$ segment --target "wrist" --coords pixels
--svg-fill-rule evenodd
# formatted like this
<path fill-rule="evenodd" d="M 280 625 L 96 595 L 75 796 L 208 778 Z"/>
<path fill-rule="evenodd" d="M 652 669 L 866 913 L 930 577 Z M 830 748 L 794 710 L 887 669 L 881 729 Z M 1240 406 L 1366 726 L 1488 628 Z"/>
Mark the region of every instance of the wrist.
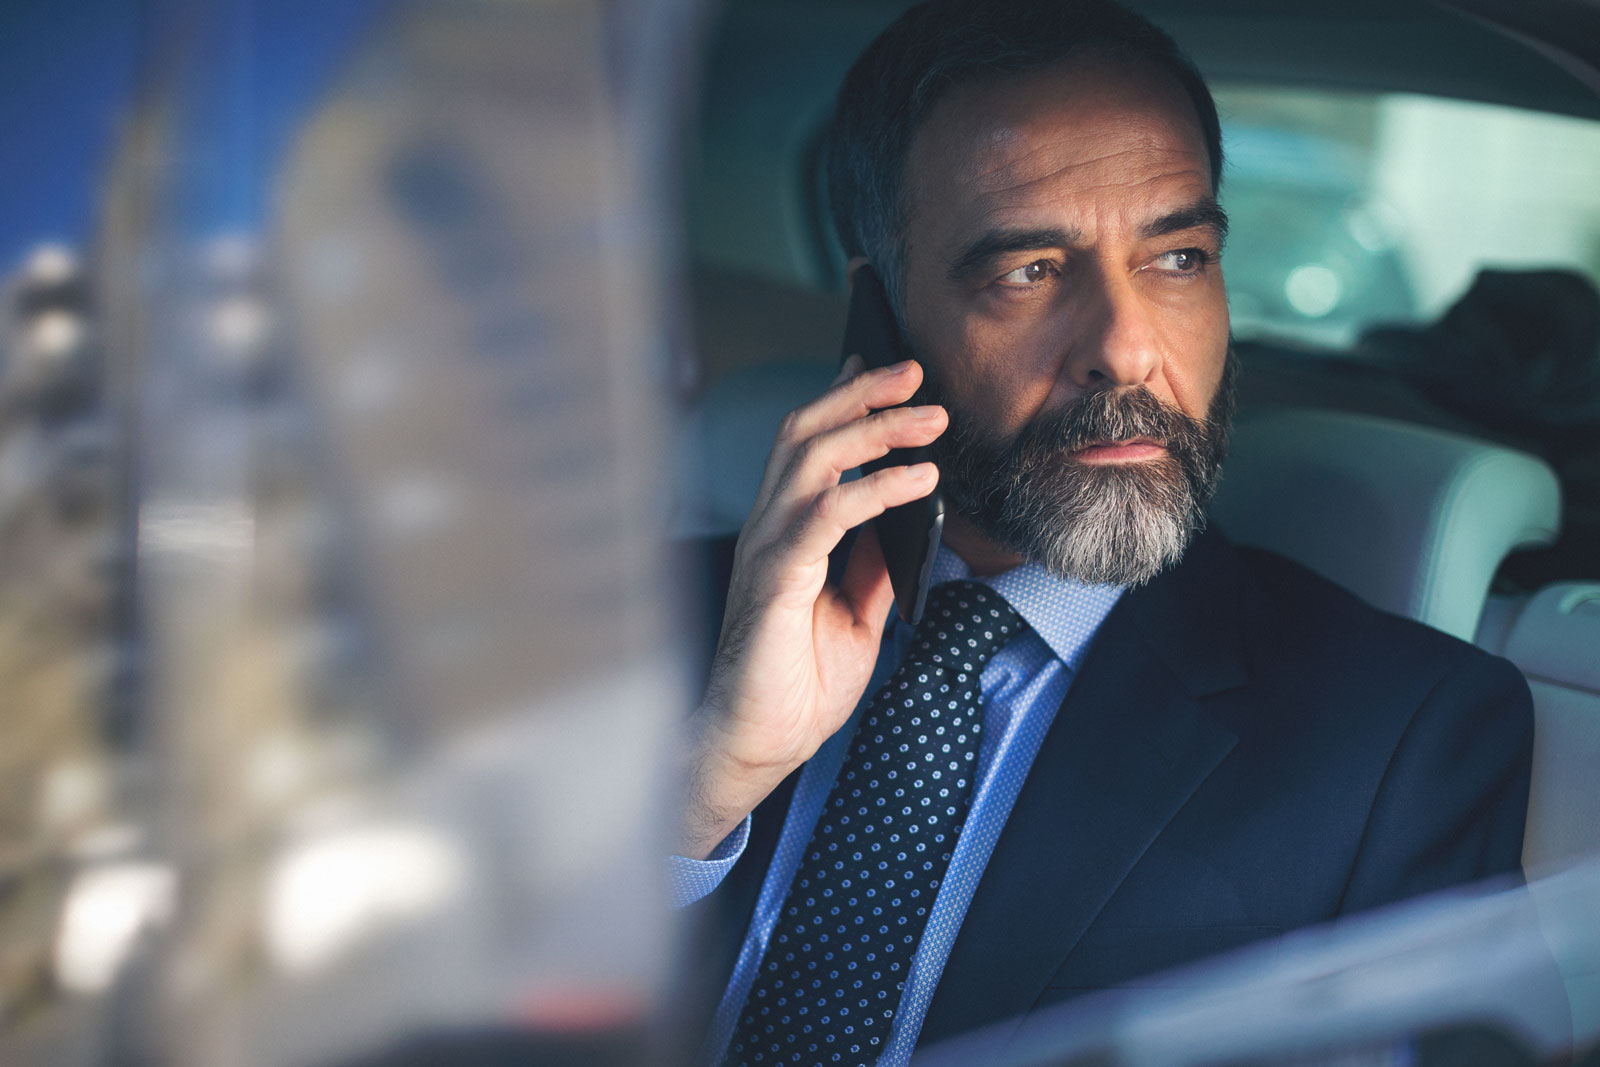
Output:
<path fill-rule="evenodd" d="M 694 716 L 690 726 L 679 855 L 704 860 L 798 764 L 789 767 L 779 763 L 757 764 L 734 755 L 727 738 L 704 705 Z"/>
<path fill-rule="evenodd" d="M 691 776 L 714 788 L 714 795 L 728 797 L 730 801 L 751 797 L 757 802 L 812 754 L 792 752 L 789 744 L 775 745 L 766 732 L 744 727 L 744 717 L 708 700 L 691 715 L 688 726 L 688 764 Z"/>

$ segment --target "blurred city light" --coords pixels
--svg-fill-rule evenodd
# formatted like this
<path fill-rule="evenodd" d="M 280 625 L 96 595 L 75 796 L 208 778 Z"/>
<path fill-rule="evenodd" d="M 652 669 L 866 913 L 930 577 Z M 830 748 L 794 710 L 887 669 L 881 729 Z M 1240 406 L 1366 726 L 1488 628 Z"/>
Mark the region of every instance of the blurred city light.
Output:
<path fill-rule="evenodd" d="M 68 281 L 76 275 L 79 269 L 79 259 L 70 248 L 57 243 L 47 243 L 35 247 L 25 260 L 21 273 L 30 283 L 42 286 L 54 286 Z"/>
<path fill-rule="evenodd" d="M 55 974 L 62 987 L 76 994 L 102 993 L 109 988 L 133 950 L 138 936 L 150 927 L 170 921 L 176 904 L 174 872 L 160 864 L 134 862 L 108 865 L 83 871 L 72 883 L 66 894 L 55 950 Z"/>
<path fill-rule="evenodd" d="M 673 772 L 667 737 L 688 704 L 688 647 L 667 550 L 664 384 L 683 378 L 660 288 L 671 256 L 675 138 L 688 100 L 696 4 L 657 4 L 641 19 L 617 5 L 359 1 L 337 5 L 173 2 L 140 6 L 137 89 L 114 124 L 88 239 L 36 242 L 0 287 L 0 670 L 8 700 L 0 772 L 0 1061 L 295 1066 L 379 1056 L 417 1036 L 509 1032 L 531 1049 L 553 1041 L 605 1063 L 659 1022 L 673 930 L 658 872 Z M 632 56 L 649 56 L 682 84 L 615 80 Z"/>
<path fill-rule="evenodd" d="M 327 834 L 293 846 L 278 862 L 269 880 L 264 939 L 274 960 L 292 973 L 310 971 L 326 965 L 364 938 L 380 932 L 388 924 L 426 917 L 462 888 L 464 859 L 448 836 L 422 827 L 391 826 L 362 828 Z"/>

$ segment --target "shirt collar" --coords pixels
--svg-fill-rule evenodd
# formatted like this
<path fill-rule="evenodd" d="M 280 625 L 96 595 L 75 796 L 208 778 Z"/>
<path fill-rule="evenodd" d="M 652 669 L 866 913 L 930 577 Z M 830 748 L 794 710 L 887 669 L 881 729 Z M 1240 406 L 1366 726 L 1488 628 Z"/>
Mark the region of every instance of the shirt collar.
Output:
<path fill-rule="evenodd" d="M 1091 584 L 1052 575 L 1037 563 L 1028 562 L 1001 574 L 987 577 L 973 577 L 965 562 L 953 551 L 941 543 L 931 570 L 932 584 L 965 579 L 988 585 L 1009 603 L 1067 667 L 1076 672 L 1093 636 L 1125 590 L 1124 586 Z"/>

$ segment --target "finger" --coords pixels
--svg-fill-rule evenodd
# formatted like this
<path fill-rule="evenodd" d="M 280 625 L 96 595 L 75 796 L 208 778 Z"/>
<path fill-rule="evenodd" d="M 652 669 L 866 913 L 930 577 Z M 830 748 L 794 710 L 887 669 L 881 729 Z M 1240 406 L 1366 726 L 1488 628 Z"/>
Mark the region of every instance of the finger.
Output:
<path fill-rule="evenodd" d="M 892 365 L 863 371 L 841 379 L 820 396 L 789 414 L 784 428 L 790 440 L 800 441 L 852 420 L 863 417 L 872 411 L 900 404 L 910 399 L 923 380 L 922 367 L 914 360 L 905 360 Z M 850 360 L 860 360 L 861 356 L 852 354 Z"/>
<path fill-rule="evenodd" d="M 857 625 L 876 629 L 881 627 L 893 601 L 894 594 L 875 524 L 869 523 L 862 527 L 853 545 L 838 589 L 839 597 L 848 607 Z"/>
<path fill-rule="evenodd" d="M 840 484 L 843 473 L 885 456 L 894 449 L 912 449 L 932 443 L 948 426 L 948 416 L 942 407 L 934 405 L 911 408 L 897 408 L 881 411 L 810 440 L 795 450 L 786 469 L 770 473 L 761 498 L 746 525 L 745 540 L 758 543 L 783 539 L 819 495 Z"/>
<path fill-rule="evenodd" d="M 816 496 L 779 546 L 783 559 L 775 573 L 785 571 L 784 562 L 798 567 L 810 566 L 826 559 L 847 531 L 893 507 L 926 496 L 937 484 L 938 472 L 934 464 L 926 462 L 905 466 L 888 467 L 855 481 L 835 485 Z"/>
<path fill-rule="evenodd" d="M 776 517 L 768 514 L 793 464 L 797 451 L 806 448 L 810 435 L 870 416 L 875 409 L 901 404 L 913 394 L 922 381 L 921 367 L 913 361 L 905 361 L 890 367 L 864 371 L 851 378 L 845 378 L 817 399 L 789 413 L 780 426 L 745 526 L 745 533 L 776 523 L 783 526 L 794 517 L 792 506 Z M 839 469 L 839 473 L 860 464 L 854 463 Z M 828 482 L 812 482 L 819 490 Z M 846 360 L 846 367 L 858 357 L 852 356 Z M 792 503 L 794 498 L 791 493 L 787 498 Z"/>
<path fill-rule="evenodd" d="M 845 358 L 838 373 L 830 386 L 836 386 L 857 375 L 864 369 L 865 362 L 862 356 L 852 353 Z"/>
<path fill-rule="evenodd" d="M 875 410 L 895 406 L 909 400 L 923 379 L 919 364 L 908 360 L 889 367 L 867 370 L 839 382 L 815 399 L 788 413 L 779 425 L 767 470 L 769 476 L 781 471 L 787 466 L 794 450 L 815 435 L 868 415 Z"/>
<path fill-rule="evenodd" d="M 944 432 L 948 424 L 947 412 L 937 404 L 910 408 L 896 408 L 878 412 L 817 436 L 795 451 L 789 466 L 779 477 L 774 487 L 770 507 L 778 512 L 780 521 L 790 512 L 839 482 L 843 473 L 884 456 L 893 449 L 918 447 L 929 444 Z"/>

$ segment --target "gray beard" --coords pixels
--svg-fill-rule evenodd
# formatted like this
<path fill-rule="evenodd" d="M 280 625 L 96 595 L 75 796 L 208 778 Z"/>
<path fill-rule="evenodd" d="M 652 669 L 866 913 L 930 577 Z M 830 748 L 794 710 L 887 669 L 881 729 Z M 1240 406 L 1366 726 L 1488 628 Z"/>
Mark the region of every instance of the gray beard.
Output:
<path fill-rule="evenodd" d="M 951 428 L 933 445 L 947 504 L 994 540 L 1057 576 L 1090 583 L 1138 586 L 1178 561 L 1205 520 L 1205 509 L 1219 481 L 1234 405 L 1235 361 L 1230 351 L 1218 392 L 1205 419 L 1200 421 L 1160 402 L 1144 387 L 1098 391 L 1027 426 L 1015 440 L 1005 445 L 980 428 L 974 418 L 945 402 L 951 417 Z M 1168 454 L 1154 460 L 1123 464 L 1090 464 L 1071 459 L 1071 453 L 1095 441 L 1122 440 L 1143 436 L 1165 445 Z M 924 393 L 938 400 L 942 390 L 929 386 Z"/>

